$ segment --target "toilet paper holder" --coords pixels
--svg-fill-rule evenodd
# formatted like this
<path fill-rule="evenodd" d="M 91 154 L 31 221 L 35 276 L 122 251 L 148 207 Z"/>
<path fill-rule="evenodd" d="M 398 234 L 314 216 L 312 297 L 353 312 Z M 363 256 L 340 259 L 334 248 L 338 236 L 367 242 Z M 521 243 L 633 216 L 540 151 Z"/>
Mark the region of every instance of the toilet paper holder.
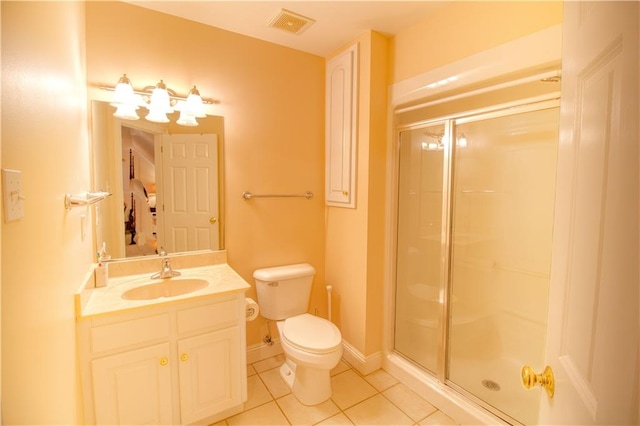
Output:
<path fill-rule="evenodd" d="M 251 321 L 258 317 L 259 311 L 259 307 L 258 305 L 253 299 L 249 298 L 245 298 L 245 305 L 246 313 L 245 311 L 246 321 Z"/>

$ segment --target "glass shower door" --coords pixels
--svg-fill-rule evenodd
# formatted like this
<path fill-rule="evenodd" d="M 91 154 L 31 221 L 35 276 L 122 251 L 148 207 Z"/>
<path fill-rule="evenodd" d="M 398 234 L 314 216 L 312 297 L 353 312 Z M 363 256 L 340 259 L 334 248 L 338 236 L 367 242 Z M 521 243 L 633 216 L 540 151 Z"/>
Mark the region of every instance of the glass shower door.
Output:
<path fill-rule="evenodd" d="M 395 349 L 406 357 L 435 374 L 438 370 L 439 353 L 442 347 L 442 329 L 443 313 L 441 301 L 442 275 L 442 256 L 444 252 L 442 237 L 443 208 L 447 208 L 443 200 L 443 177 L 446 173 L 444 140 L 446 124 L 441 122 L 400 132 L 398 200 L 396 300 Z"/>
<path fill-rule="evenodd" d="M 541 392 L 525 391 L 520 378 L 520 370 L 526 363 L 543 370 L 551 252 L 559 110 L 555 107 L 514 114 L 456 120 L 456 136 L 466 140 L 465 147 L 456 150 L 453 170 L 451 264 L 448 377 L 451 383 L 520 422 L 536 425 Z"/>

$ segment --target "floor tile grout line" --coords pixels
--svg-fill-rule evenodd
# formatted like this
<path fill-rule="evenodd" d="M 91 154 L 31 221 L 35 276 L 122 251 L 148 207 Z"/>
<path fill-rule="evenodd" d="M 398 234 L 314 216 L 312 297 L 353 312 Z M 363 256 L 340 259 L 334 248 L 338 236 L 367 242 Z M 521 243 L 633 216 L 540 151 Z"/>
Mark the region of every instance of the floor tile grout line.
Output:
<path fill-rule="evenodd" d="M 289 425 L 294 425 L 293 421 L 288 417 L 283 409 L 278 402 L 277 399 L 274 399 L 274 401 L 281 413 L 287 421 Z"/>
<path fill-rule="evenodd" d="M 341 360 L 347 368 L 343 370 L 331 375 L 332 378 L 350 371 L 354 372 L 358 377 L 362 379 L 375 390 L 375 393 L 366 398 L 343 409 L 336 402 L 332 397 L 328 399 L 338 408 L 339 411 L 313 424 L 318 424 L 340 414 L 344 415 L 351 423 L 357 426 L 355 422 L 346 412 L 348 410 L 368 400 L 380 395 L 395 407 L 416 425 L 439 412 L 438 407 L 433 407 L 435 410 L 419 420 L 415 420 L 404 410 L 384 394 L 384 392 L 403 383 L 398 381 L 380 390 L 366 378 L 375 372 L 364 375 L 346 361 L 342 358 Z M 243 411 L 239 414 L 245 413 L 275 401 L 277 408 L 289 425 L 294 425 L 278 401 L 292 394 L 292 391 L 284 394 L 277 398 L 272 392 L 262 375 L 271 371 L 280 368 L 277 366 L 259 371 L 257 370 L 254 363 L 250 365 L 254 373 L 249 376 L 257 375 L 260 382 L 268 392 L 270 400 Z M 430 402 L 423 398 L 418 394 L 421 399 L 428 403 Z M 228 425 L 227 419 L 222 420 Z"/>
<path fill-rule="evenodd" d="M 438 409 L 423 398 L 418 395 L 421 398 L 426 402 L 430 404 L 434 409 L 431 413 L 422 418 L 415 420 L 410 414 L 405 411 L 397 404 L 389 398 L 381 391 L 380 394 L 383 397 L 388 401 L 394 406 L 397 408 L 410 419 L 411 419 L 414 424 L 419 424 L 419 423 L 435 413 L 439 411 Z M 400 385 L 402 383 L 399 383 L 391 387 Z M 389 389 L 392 387 L 388 388 Z"/>

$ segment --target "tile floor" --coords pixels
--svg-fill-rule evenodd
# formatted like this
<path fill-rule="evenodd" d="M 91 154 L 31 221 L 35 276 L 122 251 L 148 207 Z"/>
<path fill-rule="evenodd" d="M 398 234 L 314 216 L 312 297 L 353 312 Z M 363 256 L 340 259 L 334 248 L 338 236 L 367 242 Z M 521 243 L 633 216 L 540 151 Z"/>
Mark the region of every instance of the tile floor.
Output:
<path fill-rule="evenodd" d="M 284 361 L 284 354 L 248 365 L 248 398 L 243 412 L 223 420 L 215 425 L 410 425 L 454 425 L 458 424 L 383 370 L 378 370 L 366 376 L 360 374 L 343 360 L 331 373 L 332 391 L 331 399 L 319 405 L 310 407 L 302 405 L 293 395 L 279 374 L 279 368 Z"/>

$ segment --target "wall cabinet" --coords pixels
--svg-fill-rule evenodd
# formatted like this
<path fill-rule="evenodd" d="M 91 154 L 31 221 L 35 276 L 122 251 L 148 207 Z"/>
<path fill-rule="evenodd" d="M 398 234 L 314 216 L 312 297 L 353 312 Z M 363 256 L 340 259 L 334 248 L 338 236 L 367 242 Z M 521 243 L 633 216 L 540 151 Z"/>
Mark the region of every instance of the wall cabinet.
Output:
<path fill-rule="evenodd" d="M 326 62 L 326 161 L 325 187 L 326 204 L 332 206 L 355 208 L 356 200 L 356 156 L 357 134 L 357 87 L 358 43 Z"/>
<path fill-rule="evenodd" d="M 188 424 L 200 421 L 214 422 L 240 411 L 247 396 L 246 385 L 245 302 L 243 293 L 238 293 L 170 304 L 123 313 L 78 320 L 78 343 L 85 424 Z"/>

